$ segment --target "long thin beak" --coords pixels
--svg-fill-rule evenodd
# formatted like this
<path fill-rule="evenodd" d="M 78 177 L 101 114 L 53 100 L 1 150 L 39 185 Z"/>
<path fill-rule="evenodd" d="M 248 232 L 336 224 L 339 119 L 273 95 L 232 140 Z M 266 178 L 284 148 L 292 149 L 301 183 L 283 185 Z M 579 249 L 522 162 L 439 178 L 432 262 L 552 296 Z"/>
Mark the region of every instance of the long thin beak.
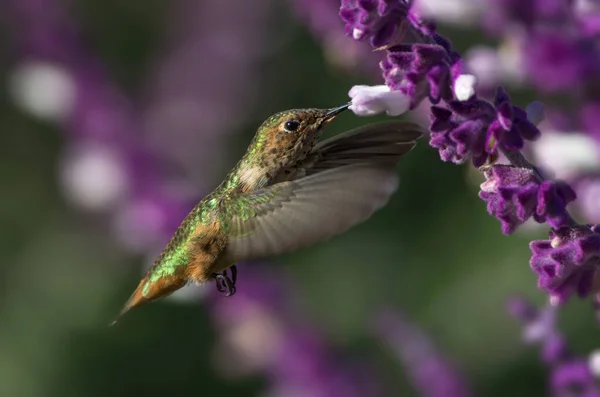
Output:
<path fill-rule="evenodd" d="M 324 117 L 326 120 L 330 120 L 338 114 L 347 109 L 351 104 L 352 103 L 347 103 L 347 104 L 334 108 L 328 110 Z"/>

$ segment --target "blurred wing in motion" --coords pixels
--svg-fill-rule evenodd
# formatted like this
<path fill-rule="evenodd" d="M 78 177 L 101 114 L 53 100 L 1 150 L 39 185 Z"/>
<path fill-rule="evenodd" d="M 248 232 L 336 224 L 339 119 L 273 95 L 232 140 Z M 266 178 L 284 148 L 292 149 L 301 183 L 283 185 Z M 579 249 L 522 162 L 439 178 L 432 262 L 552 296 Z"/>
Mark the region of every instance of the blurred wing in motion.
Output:
<path fill-rule="evenodd" d="M 421 132 L 415 124 L 394 122 L 377 124 L 356 129 L 327 140 L 316 146 L 298 172 L 307 175 L 295 180 L 277 183 L 259 190 L 230 197 L 221 208 L 229 226 L 229 242 L 225 252 L 227 259 L 233 262 L 266 257 L 290 252 L 325 240 L 368 218 L 378 209 L 385 205 L 397 187 L 398 182 L 395 167 L 401 156 L 413 148 Z"/>
<path fill-rule="evenodd" d="M 307 176 L 328 169 L 358 163 L 383 164 L 397 164 L 401 156 L 413 149 L 416 144 L 416 140 L 423 134 L 423 129 L 415 123 L 392 121 L 370 124 L 340 134 L 317 144 L 300 168 L 305 170 Z"/>

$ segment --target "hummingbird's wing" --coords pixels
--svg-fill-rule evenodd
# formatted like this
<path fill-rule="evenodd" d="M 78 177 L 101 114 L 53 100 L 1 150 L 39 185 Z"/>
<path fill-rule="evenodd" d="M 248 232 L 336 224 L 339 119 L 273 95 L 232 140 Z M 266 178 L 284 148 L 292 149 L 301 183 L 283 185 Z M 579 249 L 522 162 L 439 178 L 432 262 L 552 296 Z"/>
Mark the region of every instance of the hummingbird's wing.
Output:
<path fill-rule="evenodd" d="M 298 175 L 311 175 L 329 169 L 351 164 L 366 162 L 371 163 L 397 163 L 400 157 L 412 149 L 417 139 L 422 135 L 423 130 L 419 125 L 409 122 L 392 121 L 371 124 L 353 129 L 321 142 L 316 145 L 299 168 Z"/>
<path fill-rule="evenodd" d="M 414 139 L 419 136 L 417 126 L 411 125 L 413 129 L 410 133 L 394 128 L 396 139 L 391 138 L 389 126 L 400 123 L 388 123 L 388 129 L 377 129 L 371 140 L 366 136 L 368 129 L 364 127 L 323 142 L 320 146 L 320 156 L 307 168 L 309 175 L 295 180 L 278 183 L 253 192 L 242 193 L 228 198 L 221 206 L 222 215 L 227 219 L 229 242 L 225 252 L 226 258 L 232 262 L 262 258 L 289 252 L 327 239 L 348 229 L 355 224 L 365 220 L 385 204 L 396 189 L 398 181 L 395 166 L 401 156 L 415 146 Z M 384 150 L 383 146 L 398 146 Z"/>

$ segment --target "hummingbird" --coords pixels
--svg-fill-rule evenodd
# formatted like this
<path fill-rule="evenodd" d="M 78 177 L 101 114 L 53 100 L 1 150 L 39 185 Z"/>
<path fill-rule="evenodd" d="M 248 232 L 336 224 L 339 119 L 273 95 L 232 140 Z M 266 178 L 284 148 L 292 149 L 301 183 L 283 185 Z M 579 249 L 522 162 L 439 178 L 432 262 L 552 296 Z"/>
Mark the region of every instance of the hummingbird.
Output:
<path fill-rule="evenodd" d="M 395 168 L 401 157 L 412 149 L 423 132 L 421 127 L 411 122 L 393 121 L 370 124 L 337 135 L 318 143 L 326 125 L 348 107 L 351 103 L 329 109 L 293 109 L 277 113 L 266 119 L 258 129 L 245 154 L 217 188 L 198 203 L 184 219 L 168 244 L 147 272 L 113 323 L 129 310 L 142 304 L 169 295 L 189 283 L 205 283 L 215 280 L 218 291 L 230 296 L 236 292 L 237 262 L 260 259 L 294 251 L 328 239 L 365 220 L 385 204 L 396 189 L 398 180 Z"/>

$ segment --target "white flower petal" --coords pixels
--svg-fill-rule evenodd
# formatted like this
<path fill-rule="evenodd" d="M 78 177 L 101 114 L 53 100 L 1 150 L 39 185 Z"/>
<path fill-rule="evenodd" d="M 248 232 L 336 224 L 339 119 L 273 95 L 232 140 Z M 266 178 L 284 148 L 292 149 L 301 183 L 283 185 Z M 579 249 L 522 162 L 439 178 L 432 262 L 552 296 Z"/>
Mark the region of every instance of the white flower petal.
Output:
<path fill-rule="evenodd" d="M 454 86 L 454 91 L 456 96 L 459 101 L 465 101 L 471 98 L 475 93 L 475 88 L 477 84 L 477 79 L 474 75 L 468 74 L 461 74 L 456 80 Z"/>
<path fill-rule="evenodd" d="M 392 91 L 385 85 L 371 86 L 359 85 L 351 88 L 348 94 L 352 99 L 352 105 L 348 108 L 359 116 L 370 116 L 382 113 L 384 112 L 390 116 L 397 116 L 407 111 L 410 105 L 410 98 L 399 91 Z"/>
<path fill-rule="evenodd" d="M 356 40 L 358 40 L 362 38 L 365 32 L 359 29 L 355 28 L 352 33 L 353 38 Z"/>

